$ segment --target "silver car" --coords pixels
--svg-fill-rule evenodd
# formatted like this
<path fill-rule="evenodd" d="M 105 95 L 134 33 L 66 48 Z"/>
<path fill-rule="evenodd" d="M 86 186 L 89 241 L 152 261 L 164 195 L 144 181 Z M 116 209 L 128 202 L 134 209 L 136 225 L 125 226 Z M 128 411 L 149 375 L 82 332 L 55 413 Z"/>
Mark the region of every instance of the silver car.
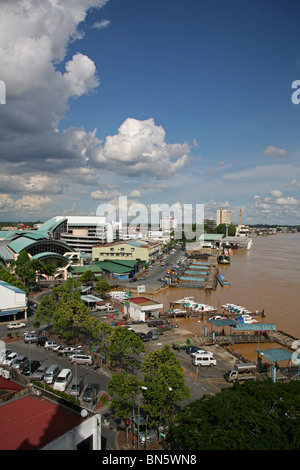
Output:
<path fill-rule="evenodd" d="M 138 420 L 137 416 L 133 421 L 132 419 L 132 425 L 133 429 L 136 434 L 139 433 L 139 438 L 140 442 L 145 443 L 153 442 L 155 439 L 155 433 L 153 429 L 149 428 L 146 426 L 146 422 L 144 418 L 140 416 Z"/>
<path fill-rule="evenodd" d="M 45 373 L 45 372 L 47 369 L 47 367 L 45 366 L 40 366 L 34 373 L 32 376 L 32 380 L 41 381 L 43 380 Z"/>

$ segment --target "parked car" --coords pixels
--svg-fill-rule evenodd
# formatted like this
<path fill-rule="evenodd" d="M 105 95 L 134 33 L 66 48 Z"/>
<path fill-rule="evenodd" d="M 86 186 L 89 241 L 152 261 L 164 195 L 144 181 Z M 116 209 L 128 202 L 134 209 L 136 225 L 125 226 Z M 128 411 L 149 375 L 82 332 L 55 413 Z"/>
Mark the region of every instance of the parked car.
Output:
<path fill-rule="evenodd" d="M 78 353 L 76 354 L 72 354 L 70 357 L 72 363 L 88 365 L 92 365 L 93 363 L 93 359 L 91 355 Z"/>
<path fill-rule="evenodd" d="M 47 368 L 44 375 L 44 381 L 49 384 L 54 383 L 54 382 L 60 371 L 59 367 L 57 364 L 53 364 Z"/>
<path fill-rule="evenodd" d="M 25 334 L 24 339 L 25 343 L 30 343 L 37 342 L 39 335 L 35 333 L 27 333 L 29 334 Z"/>
<path fill-rule="evenodd" d="M 25 323 L 17 322 L 12 322 L 7 325 L 8 330 L 9 329 L 16 329 L 21 328 L 26 326 L 26 324 Z"/>
<path fill-rule="evenodd" d="M 146 426 L 146 422 L 144 418 L 140 416 L 139 419 L 137 416 L 134 420 L 132 419 L 131 421 L 132 429 L 135 434 L 139 434 L 139 440 L 143 443 L 147 443 L 151 442 L 155 440 L 155 434 L 154 430 Z"/>
<path fill-rule="evenodd" d="M 7 356 L 3 362 L 3 365 L 9 366 L 13 366 L 12 365 L 17 358 L 18 358 L 18 354 L 14 352 L 11 353 Z"/>
<path fill-rule="evenodd" d="M 158 339 L 159 337 L 158 333 L 156 332 L 158 331 L 152 330 L 151 330 L 147 332 L 146 336 L 151 340 L 151 339 L 154 340 Z"/>
<path fill-rule="evenodd" d="M 33 361 L 28 362 L 30 361 L 25 362 L 24 364 L 20 366 L 20 372 L 23 374 L 28 376 L 33 374 L 38 368 L 40 366 L 40 362 L 36 360 L 31 360 Z"/>
<path fill-rule="evenodd" d="M 150 319 L 148 322 L 148 327 L 156 327 L 160 325 L 164 325 L 164 321 L 161 319 L 156 318 L 154 319 Z"/>
<path fill-rule="evenodd" d="M 56 378 L 53 386 L 54 390 L 63 391 L 65 391 L 72 379 L 72 373 L 70 369 L 63 369 Z"/>
<path fill-rule="evenodd" d="M 136 334 L 145 342 L 150 340 L 150 338 L 146 333 L 142 332 L 137 332 Z"/>
<path fill-rule="evenodd" d="M 28 360 L 27 356 L 23 355 L 19 356 L 18 357 L 14 362 L 13 361 L 12 367 L 16 369 L 20 369 L 24 363 L 28 362 Z"/>
<path fill-rule="evenodd" d="M 53 351 L 58 353 L 60 356 L 61 351 L 65 348 L 65 345 L 61 344 L 59 344 L 51 349 L 53 350 Z"/>
<path fill-rule="evenodd" d="M 87 402 L 90 402 L 94 400 L 98 395 L 100 391 L 100 387 L 99 384 L 95 383 L 90 383 L 86 388 L 83 395 L 83 400 Z"/>
<path fill-rule="evenodd" d="M 43 335 L 39 335 L 37 339 L 36 344 L 38 346 L 43 346 L 47 340 L 47 337 Z"/>
<path fill-rule="evenodd" d="M 81 378 L 77 380 L 73 383 L 73 384 L 69 393 L 72 396 L 78 397 L 80 396 L 82 392 L 84 387 L 84 383 L 82 379 Z"/>
<path fill-rule="evenodd" d="M 44 344 L 45 349 L 52 349 L 57 346 L 59 345 L 59 343 L 55 341 L 51 340 L 46 340 Z"/>
<path fill-rule="evenodd" d="M 32 376 L 32 380 L 41 381 L 44 379 L 44 376 L 47 369 L 47 366 L 39 366 L 33 374 Z"/>
<path fill-rule="evenodd" d="M 71 353 L 75 354 L 77 352 L 82 352 L 82 348 L 81 347 L 77 347 L 77 348 L 73 346 L 67 346 L 62 349 L 63 350 L 58 350 L 58 354 L 64 356 L 65 356 Z"/>
<path fill-rule="evenodd" d="M 190 355 L 194 353 L 200 352 L 198 353 L 205 352 L 205 350 L 201 348 L 200 348 L 197 346 L 188 346 L 186 349 L 186 353 Z"/>

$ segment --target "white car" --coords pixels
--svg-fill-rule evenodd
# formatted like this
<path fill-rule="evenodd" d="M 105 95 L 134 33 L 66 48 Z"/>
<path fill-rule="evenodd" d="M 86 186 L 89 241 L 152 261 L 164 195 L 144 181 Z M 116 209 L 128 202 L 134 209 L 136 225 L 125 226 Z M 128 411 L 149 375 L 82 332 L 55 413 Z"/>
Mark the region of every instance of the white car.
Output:
<path fill-rule="evenodd" d="M 18 357 L 18 354 L 14 352 L 10 354 L 9 354 L 3 362 L 3 365 L 9 366 L 13 366 L 12 365 Z"/>
<path fill-rule="evenodd" d="M 49 340 L 47 340 L 44 345 L 45 349 L 53 349 L 54 347 L 58 347 L 59 345 L 60 344 L 55 341 Z"/>
<path fill-rule="evenodd" d="M 25 323 L 17 322 L 12 322 L 7 325 L 8 330 L 9 329 L 14 329 L 21 328 L 26 326 Z"/>

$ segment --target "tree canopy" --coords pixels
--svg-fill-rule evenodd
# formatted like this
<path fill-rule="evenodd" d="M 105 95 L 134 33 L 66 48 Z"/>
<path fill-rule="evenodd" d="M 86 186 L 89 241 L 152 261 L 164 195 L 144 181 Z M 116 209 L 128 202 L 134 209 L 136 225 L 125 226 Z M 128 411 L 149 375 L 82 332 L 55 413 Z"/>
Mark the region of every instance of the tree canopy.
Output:
<path fill-rule="evenodd" d="M 232 388 L 224 389 L 214 396 L 205 396 L 185 407 L 182 412 L 177 415 L 175 424 L 171 427 L 169 435 L 169 449 L 185 450 L 299 450 L 300 446 L 300 382 L 280 383 L 274 383 L 270 380 L 260 382 L 256 381 L 243 384 L 236 383 Z"/>

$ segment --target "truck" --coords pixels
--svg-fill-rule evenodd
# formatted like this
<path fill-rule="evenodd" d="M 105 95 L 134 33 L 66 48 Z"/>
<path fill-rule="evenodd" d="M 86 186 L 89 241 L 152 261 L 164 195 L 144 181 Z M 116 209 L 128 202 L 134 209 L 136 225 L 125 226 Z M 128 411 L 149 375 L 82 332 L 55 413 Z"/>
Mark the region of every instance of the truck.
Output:
<path fill-rule="evenodd" d="M 252 363 L 236 363 L 233 369 L 229 369 L 225 372 L 224 377 L 228 382 L 232 382 L 248 380 L 255 380 L 256 378 L 255 372 L 256 370 L 256 364 Z"/>
<path fill-rule="evenodd" d="M 184 350 L 188 348 L 190 346 L 198 346 L 196 342 L 192 339 L 188 338 L 186 341 L 174 342 L 172 344 L 173 349 L 178 350 Z"/>

